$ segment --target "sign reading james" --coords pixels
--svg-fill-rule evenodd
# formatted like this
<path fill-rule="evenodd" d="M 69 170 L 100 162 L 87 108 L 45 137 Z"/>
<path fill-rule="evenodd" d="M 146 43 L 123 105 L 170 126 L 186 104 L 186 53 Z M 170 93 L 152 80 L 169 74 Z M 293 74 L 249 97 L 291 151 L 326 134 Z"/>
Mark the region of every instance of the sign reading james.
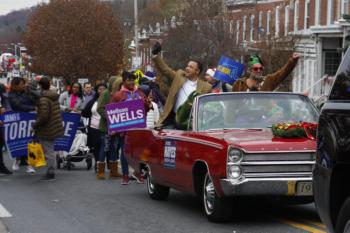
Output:
<path fill-rule="evenodd" d="M 108 132 L 111 133 L 117 132 L 122 132 L 132 128 L 146 128 L 146 114 L 143 101 L 140 99 L 136 99 L 138 100 L 133 100 L 116 103 L 109 104 L 105 106 L 107 114 L 108 126 Z"/>

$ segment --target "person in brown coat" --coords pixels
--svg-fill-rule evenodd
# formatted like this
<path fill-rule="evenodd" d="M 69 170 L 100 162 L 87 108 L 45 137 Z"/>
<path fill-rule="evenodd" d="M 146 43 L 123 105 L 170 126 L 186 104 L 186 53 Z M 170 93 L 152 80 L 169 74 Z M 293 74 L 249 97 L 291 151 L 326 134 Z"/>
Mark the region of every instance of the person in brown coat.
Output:
<path fill-rule="evenodd" d="M 164 83 L 170 83 L 169 91 L 164 108 L 157 125 L 166 125 L 173 126 L 175 122 L 175 115 L 179 107 L 184 104 L 188 97 L 195 91 L 200 94 L 205 94 L 211 92 L 211 85 L 205 81 L 200 78 L 200 74 L 202 70 L 202 66 L 200 62 L 195 60 L 190 60 L 185 70 L 179 70 L 175 71 L 168 66 L 161 58 L 158 54 L 161 52 L 161 46 L 158 41 L 152 49 L 152 54 L 154 55 L 153 60 L 156 69 L 161 73 L 161 77 L 164 79 Z"/>
<path fill-rule="evenodd" d="M 58 103 L 59 96 L 56 92 L 50 89 L 50 82 L 48 78 L 44 77 L 39 81 L 42 91 L 42 95 L 39 100 L 37 107 L 37 116 L 36 121 L 33 125 L 34 134 L 39 140 L 43 148 L 44 153 L 47 159 L 48 168 L 46 174 L 42 179 L 50 181 L 55 179 L 54 166 L 55 161 L 54 156 L 54 141 L 55 139 L 64 135 L 63 122 L 59 102 Z"/>
<path fill-rule="evenodd" d="M 266 75 L 266 77 L 263 76 L 263 72 L 264 68 L 263 64 L 261 60 L 258 56 L 253 56 L 251 57 L 248 65 L 249 77 L 240 78 L 233 84 L 232 91 L 234 92 L 257 91 L 272 91 L 276 89 L 289 75 L 292 72 L 298 61 L 300 56 L 298 53 L 293 53 L 292 57 L 288 61 L 284 66 L 275 73 Z"/>

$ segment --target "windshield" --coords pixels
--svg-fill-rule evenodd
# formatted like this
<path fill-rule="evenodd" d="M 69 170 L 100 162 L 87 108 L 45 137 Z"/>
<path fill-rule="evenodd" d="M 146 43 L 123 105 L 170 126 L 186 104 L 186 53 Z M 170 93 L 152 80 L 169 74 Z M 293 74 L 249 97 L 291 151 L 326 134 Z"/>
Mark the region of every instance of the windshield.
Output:
<path fill-rule="evenodd" d="M 264 128 L 271 127 L 272 124 L 283 122 L 297 122 L 301 121 L 308 122 L 312 122 L 316 123 L 318 120 L 318 113 L 307 97 L 301 95 L 272 93 L 262 94 L 264 93 L 248 93 L 246 94 L 212 95 L 203 96 L 199 98 L 198 106 L 197 125 L 199 131 L 220 129 L 243 128 Z"/>

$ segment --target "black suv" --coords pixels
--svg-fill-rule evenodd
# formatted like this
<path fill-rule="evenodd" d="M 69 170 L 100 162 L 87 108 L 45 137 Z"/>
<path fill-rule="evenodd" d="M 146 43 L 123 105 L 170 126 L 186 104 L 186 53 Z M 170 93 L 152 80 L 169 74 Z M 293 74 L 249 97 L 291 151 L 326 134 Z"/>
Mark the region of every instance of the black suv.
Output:
<path fill-rule="evenodd" d="M 350 232 L 350 50 L 348 50 L 337 72 L 335 81 L 327 101 L 324 105 L 320 116 L 317 137 L 317 151 L 313 182 L 315 203 L 322 221 L 326 224 L 330 232 L 343 233 Z"/>

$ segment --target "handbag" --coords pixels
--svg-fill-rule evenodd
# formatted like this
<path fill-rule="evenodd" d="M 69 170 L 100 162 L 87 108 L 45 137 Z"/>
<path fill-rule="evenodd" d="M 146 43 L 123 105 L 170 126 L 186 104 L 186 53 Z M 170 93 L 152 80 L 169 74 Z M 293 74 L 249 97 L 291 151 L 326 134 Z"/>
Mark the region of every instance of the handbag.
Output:
<path fill-rule="evenodd" d="M 28 159 L 27 161 L 30 166 L 37 167 L 45 166 L 46 164 L 45 156 L 43 150 L 42 145 L 39 143 L 35 141 L 28 143 Z"/>

